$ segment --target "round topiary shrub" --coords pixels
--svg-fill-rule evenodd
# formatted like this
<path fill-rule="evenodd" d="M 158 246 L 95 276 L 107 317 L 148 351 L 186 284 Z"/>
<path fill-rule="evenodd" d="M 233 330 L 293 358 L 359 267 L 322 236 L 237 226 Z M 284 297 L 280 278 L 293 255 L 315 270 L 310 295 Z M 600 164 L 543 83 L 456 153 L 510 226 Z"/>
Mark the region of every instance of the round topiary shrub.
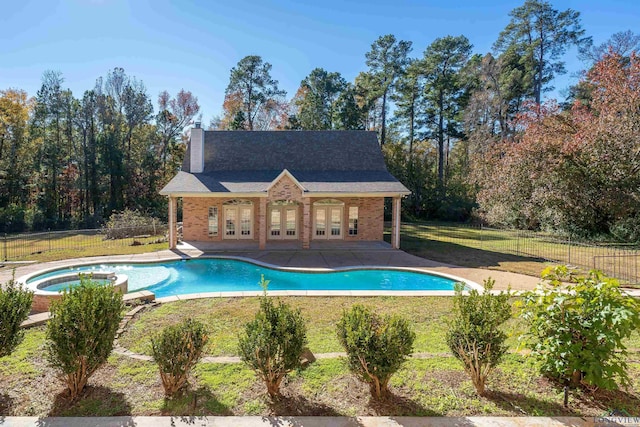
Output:
<path fill-rule="evenodd" d="M 76 399 L 82 391 L 91 375 L 105 363 L 113 348 L 115 336 L 122 317 L 124 307 L 120 291 L 110 285 L 101 285 L 93 281 L 88 277 L 81 275 L 79 286 L 65 290 L 60 300 L 52 302 L 51 309 L 52 316 L 47 325 L 47 360 L 60 373 L 60 377 L 66 384 L 72 400 Z"/>
<path fill-rule="evenodd" d="M 12 279 L 5 284 L 0 284 L 0 357 L 6 356 L 12 353 L 15 348 L 21 343 L 24 336 L 24 332 L 20 328 L 21 323 L 28 317 L 31 307 L 33 297 L 33 293 L 23 288 Z"/>
<path fill-rule="evenodd" d="M 171 397 L 177 392 L 183 389 L 188 383 L 188 377 L 191 370 L 199 361 L 208 338 L 204 325 L 196 320 L 186 319 L 182 323 L 164 328 L 160 333 L 151 339 L 153 359 L 158 365 L 163 386 L 167 397 Z"/>
<path fill-rule="evenodd" d="M 303 350 L 307 342 L 306 333 L 306 326 L 300 310 L 293 310 L 286 304 L 282 302 L 275 303 L 266 294 L 267 281 L 262 277 L 260 283 L 265 290 L 265 294 L 260 298 L 260 308 L 254 319 L 246 324 L 244 332 L 239 336 L 239 353 L 242 360 L 258 374 L 265 383 L 268 392 L 271 397 L 276 397 L 280 395 L 280 385 L 282 381 L 290 371 L 300 368 Z"/>
<path fill-rule="evenodd" d="M 407 321 L 399 316 L 387 316 L 383 318 L 362 305 L 355 305 L 349 310 L 345 310 L 337 326 L 338 339 L 347 353 L 349 369 L 362 380 L 370 385 L 370 390 L 373 398 L 380 399 L 389 394 L 388 384 L 391 377 L 401 366 L 412 351 L 415 335 Z"/>

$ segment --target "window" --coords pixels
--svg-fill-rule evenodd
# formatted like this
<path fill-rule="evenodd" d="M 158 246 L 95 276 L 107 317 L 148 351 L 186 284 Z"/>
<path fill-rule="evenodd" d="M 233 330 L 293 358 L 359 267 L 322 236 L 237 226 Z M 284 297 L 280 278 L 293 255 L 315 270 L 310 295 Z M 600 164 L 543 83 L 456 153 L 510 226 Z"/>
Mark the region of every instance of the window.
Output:
<path fill-rule="evenodd" d="M 349 227 L 348 234 L 351 235 L 357 235 L 358 233 L 358 207 L 356 206 L 352 206 L 350 207 L 349 208 L 349 221 L 348 225 Z"/>
<path fill-rule="evenodd" d="M 218 208 L 216 207 L 209 207 L 208 216 L 208 232 L 209 236 L 218 236 Z"/>

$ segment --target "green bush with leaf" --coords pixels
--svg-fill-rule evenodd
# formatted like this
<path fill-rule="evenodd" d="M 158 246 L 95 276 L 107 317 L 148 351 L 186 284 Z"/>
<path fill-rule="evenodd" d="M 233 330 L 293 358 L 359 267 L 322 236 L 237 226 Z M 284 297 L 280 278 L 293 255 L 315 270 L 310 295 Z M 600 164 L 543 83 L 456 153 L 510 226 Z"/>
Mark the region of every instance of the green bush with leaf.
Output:
<path fill-rule="evenodd" d="M 260 300 L 260 308 L 254 319 L 246 324 L 244 332 L 239 335 L 239 353 L 242 360 L 258 374 L 265 383 L 268 392 L 271 397 L 276 397 L 280 395 L 280 384 L 287 374 L 293 370 L 301 367 L 301 356 L 307 342 L 305 322 L 299 309 L 294 311 L 286 304 L 280 301 L 276 304 L 265 294 L 269 281 L 262 276 L 260 284 L 265 291 Z"/>
<path fill-rule="evenodd" d="M 203 350 L 208 340 L 207 334 L 204 325 L 196 320 L 187 319 L 178 324 L 166 327 L 157 335 L 151 339 L 153 359 L 158 365 L 162 382 L 166 396 L 171 397 L 188 384 L 188 377 L 191 370 L 201 358 Z"/>
<path fill-rule="evenodd" d="M 110 285 L 100 285 L 86 276 L 80 275 L 80 285 L 65 290 L 60 300 L 52 302 L 51 309 L 52 318 L 48 322 L 46 333 L 47 339 L 47 359 L 54 368 L 59 371 L 61 378 L 66 384 L 72 400 L 76 399 L 85 387 L 90 376 L 105 363 L 113 348 L 115 335 L 122 317 L 124 307 L 120 291 Z"/>
<path fill-rule="evenodd" d="M 33 292 L 23 289 L 13 278 L 8 282 L 0 286 L 0 357 L 6 356 L 12 353 L 15 348 L 23 341 L 24 333 L 20 328 L 21 323 L 26 320 L 30 312 L 33 296 Z"/>
<path fill-rule="evenodd" d="M 344 310 L 342 316 L 337 325 L 337 332 L 339 341 L 346 351 L 348 363 L 350 370 L 363 381 L 369 384 L 371 393 L 374 398 L 381 399 L 389 394 L 388 384 L 391 377 L 401 366 L 412 351 L 415 338 L 415 334 L 407 321 L 398 315 L 381 317 L 366 307 L 356 304 L 348 310 Z"/>
<path fill-rule="evenodd" d="M 499 327 L 511 317 L 511 306 L 509 302 L 509 292 L 502 292 L 496 295 L 490 293 L 495 282 L 491 279 L 484 281 L 484 290 L 482 294 L 472 288 L 467 296 L 463 295 L 464 286 L 456 283 L 453 313 L 453 319 L 446 334 L 446 342 L 455 357 L 463 363 L 465 370 L 470 377 L 479 396 L 484 396 L 486 379 L 492 370 L 499 362 L 508 349 L 505 343 L 507 336 Z"/>
<path fill-rule="evenodd" d="M 536 289 L 523 295 L 521 316 L 528 322 L 528 332 L 524 337 L 533 354 L 540 360 L 542 373 L 571 386 L 583 385 L 615 390 L 618 382 L 625 386 L 629 385 L 626 359 L 627 352 L 622 340 L 629 337 L 634 329 L 640 328 L 640 305 L 637 300 L 622 293 L 617 280 L 604 276 L 600 271 L 591 271 L 585 278 L 571 274 L 565 265 L 543 271 L 543 279 L 547 280 L 548 284 L 541 283 Z"/>

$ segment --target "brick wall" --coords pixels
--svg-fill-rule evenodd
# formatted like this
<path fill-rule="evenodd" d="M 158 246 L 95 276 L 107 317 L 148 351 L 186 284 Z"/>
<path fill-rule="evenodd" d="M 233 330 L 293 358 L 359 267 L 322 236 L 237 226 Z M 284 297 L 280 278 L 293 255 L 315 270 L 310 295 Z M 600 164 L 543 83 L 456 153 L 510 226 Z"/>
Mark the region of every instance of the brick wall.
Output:
<path fill-rule="evenodd" d="M 384 198 L 381 197 L 377 198 L 334 198 L 344 203 L 343 216 L 343 235 L 345 241 L 349 241 L 382 240 L 384 227 Z M 358 206 L 358 235 L 348 235 L 348 221 L 349 207 Z M 312 198 L 311 221 L 313 221 L 313 203 L 322 200 L 326 200 L 326 198 Z M 314 240 L 313 235 L 310 240 Z"/>
<path fill-rule="evenodd" d="M 288 176 L 284 175 L 281 179 L 272 186 L 268 193 L 268 200 L 270 201 L 285 200 L 289 201 L 302 202 L 302 191 L 294 181 Z"/>
<path fill-rule="evenodd" d="M 224 229 L 222 204 L 234 198 L 210 198 L 198 197 L 196 198 L 183 198 L 183 239 L 186 241 L 196 241 L 209 242 L 222 241 Z M 258 241 L 259 224 L 258 220 L 259 210 L 259 198 L 245 198 L 241 199 L 253 202 L 253 239 L 240 239 L 248 241 Z M 218 207 L 218 236 L 209 236 L 208 229 L 208 211 L 209 207 Z"/>
<path fill-rule="evenodd" d="M 188 241 L 194 241 L 211 242 L 222 241 L 224 223 L 222 205 L 230 198 L 183 198 L 183 240 Z M 377 198 L 335 198 L 344 203 L 343 216 L 343 235 L 345 241 L 376 240 L 383 240 L 383 232 L 384 200 L 381 196 Z M 310 215 L 308 219 L 309 223 L 305 224 L 306 219 L 303 215 L 302 202 L 302 193 L 295 183 L 286 176 L 269 190 L 269 200 L 287 200 L 298 201 L 299 240 L 302 240 L 303 233 L 307 231 L 312 241 L 313 203 L 327 198 L 311 198 Z M 247 240 L 259 242 L 260 220 L 268 221 L 268 217 L 259 215 L 260 207 L 260 198 L 248 198 L 253 204 L 253 239 Z M 213 206 L 218 207 L 218 236 L 208 236 L 208 208 Z M 358 206 L 358 234 L 354 236 L 348 234 L 348 215 L 350 206 Z M 268 226 L 263 228 L 268 231 Z"/>

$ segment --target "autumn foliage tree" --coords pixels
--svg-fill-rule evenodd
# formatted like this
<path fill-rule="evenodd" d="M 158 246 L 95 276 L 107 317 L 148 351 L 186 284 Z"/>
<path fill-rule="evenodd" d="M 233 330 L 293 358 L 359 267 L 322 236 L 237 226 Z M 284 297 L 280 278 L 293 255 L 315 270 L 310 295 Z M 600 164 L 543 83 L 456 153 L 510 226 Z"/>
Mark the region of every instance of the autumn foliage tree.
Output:
<path fill-rule="evenodd" d="M 637 197 L 637 190 L 640 186 L 640 147 L 637 129 L 640 124 L 640 58 L 633 52 L 628 59 L 612 52 L 598 62 L 587 75 L 584 83 L 589 86 L 593 98 L 588 106 L 577 101 L 569 111 L 561 111 L 557 105 L 549 103 L 538 108 L 532 107 L 527 113 L 520 116 L 518 124 L 524 130 L 516 143 L 500 143 L 495 145 L 489 173 L 484 174 L 479 202 L 485 216 L 490 222 L 533 228 L 555 229 L 582 235 L 612 234 L 622 240 L 640 241 L 640 201 Z"/>

